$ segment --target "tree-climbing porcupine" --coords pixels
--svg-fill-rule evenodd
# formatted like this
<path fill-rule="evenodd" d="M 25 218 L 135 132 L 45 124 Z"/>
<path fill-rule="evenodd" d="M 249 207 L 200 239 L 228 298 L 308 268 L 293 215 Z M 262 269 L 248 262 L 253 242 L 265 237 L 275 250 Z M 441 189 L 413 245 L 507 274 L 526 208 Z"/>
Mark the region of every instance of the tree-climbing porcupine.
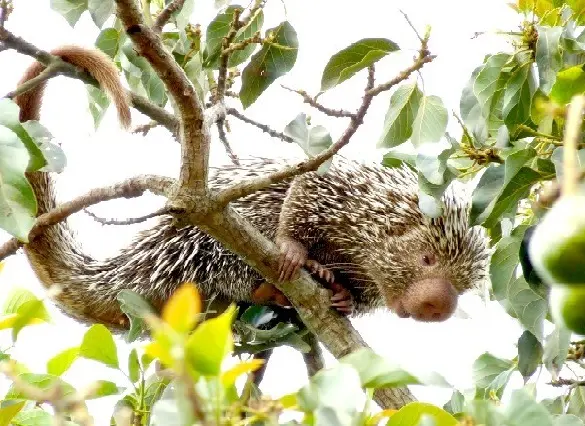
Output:
<path fill-rule="evenodd" d="M 452 187 L 445 192 L 443 216 L 434 220 L 426 216 L 418 208 L 418 187 L 416 175 L 406 167 L 389 169 L 379 166 L 368 166 L 338 158 L 323 176 L 312 172 L 273 185 L 232 203 L 233 207 L 265 235 L 277 243 L 281 250 L 281 279 L 290 279 L 301 266 L 306 266 L 326 279 L 337 291 L 331 301 L 342 312 L 351 305 L 354 313 L 360 314 L 385 306 L 401 316 L 424 321 L 443 321 L 454 312 L 459 294 L 479 284 L 487 278 L 489 251 L 487 239 L 481 228 L 468 226 L 468 201 L 458 196 Z M 134 242 L 114 257 L 100 262 L 84 255 L 65 222 L 51 227 L 25 246 L 25 253 L 44 286 L 59 285 L 57 303 L 65 312 L 81 321 L 100 322 L 115 329 L 128 324 L 115 297 L 121 289 L 129 289 L 139 293 L 159 309 L 181 283 L 189 281 L 195 282 L 204 296 L 229 301 L 258 302 L 263 291 L 269 293 L 265 300 L 282 300 L 255 270 L 208 235 L 193 226 L 176 229 L 170 217 L 165 217 L 153 228 L 139 233 Z M 127 128 L 130 118 L 128 103 L 116 69 L 105 54 L 73 46 L 68 46 L 51 52 L 91 73 L 116 103 L 121 123 Z M 242 166 L 227 166 L 211 171 L 209 185 L 212 191 L 225 187 L 238 179 L 266 174 L 280 169 L 283 164 L 275 160 L 255 159 Z M 34 172 L 27 174 L 38 200 L 39 215 L 56 207 L 52 181 L 48 173 Z M 43 87 L 39 85 L 14 99 L 20 107 L 20 121 L 38 120 Z M 36 62 L 28 69 L 21 83 L 39 74 L 45 68 Z"/>

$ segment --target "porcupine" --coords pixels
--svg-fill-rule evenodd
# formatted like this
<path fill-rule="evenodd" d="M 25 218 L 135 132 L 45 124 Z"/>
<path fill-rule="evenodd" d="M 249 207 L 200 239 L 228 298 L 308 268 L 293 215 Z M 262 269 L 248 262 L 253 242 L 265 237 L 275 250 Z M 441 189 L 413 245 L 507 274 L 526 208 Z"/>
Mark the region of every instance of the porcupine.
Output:
<path fill-rule="evenodd" d="M 431 219 L 419 210 L 417 177 L 408 167 L 392 168 L 364 164 L 338 158 L 324 176 L 311 172 L 277 183 L 232 203 L 233 207 L 265 235 L 277 243 L 281 251 L 281 279 L 291 279 L 303 265 L 324 277 L 329 284 L 341 285 L 332 299 L 342 311 L 351 295 L 352 314 L 359 315 L 385 306 L 400 316 L 423 321 L 442 321 L 451 316 L 457 304 L 458 295 L 486 280 L 489 254 L 487 238 L 479 227 L 468 227 L 468 202 L 450 188 L 443 195 L 444 211 L 442 217 Z M 98 261 L 84 254 L 65 222 L 55 225 L 25 245 L 25 252 L 40 281 L 46 286 L 59 285 L 60 293 L 55 296 L 58 306 L 69 315 L 83 322 L 100 322 L 114 329 L 129 325 L 115 298 L 121 289 L 130 289 L 139 293 L 159 309 L 181 283 L 188 281 L 195 282 L 204 295 L 235 302 L 258 302 L 259 285 L 266 284 L 260 274 L 212 238 L 194 226 L 175 228 L 171 217 L 163 217 L 153 228 L 140 232 L 131 245 L 115 256 Z M 95 77 L 116 104 L 121 123 L 126 127 L 129 123 L 129 107 L 115 67 L 103 53 L 72 46 L 52 51 L 66 61 L 82 67 Z M 240 166 L 230 165 L 211 171 L 209 181 L 211 191 L 223 188 L 239 179 L 262 175 L 280 169 L 283 164 L 277 160 L 257 159 Z M 48 173 L 34 172 L 27 174 L 38 200 L 39 215 L 56 206 L 52 181 Z M 43 87 L 39 85 L 16 98 L 21 121 L 38 120 Z M 21 83 L 39 74 L 45 67 L 35 62 L 25 74 Z M 275 290 L 265 301 L 283 301 Z"/>

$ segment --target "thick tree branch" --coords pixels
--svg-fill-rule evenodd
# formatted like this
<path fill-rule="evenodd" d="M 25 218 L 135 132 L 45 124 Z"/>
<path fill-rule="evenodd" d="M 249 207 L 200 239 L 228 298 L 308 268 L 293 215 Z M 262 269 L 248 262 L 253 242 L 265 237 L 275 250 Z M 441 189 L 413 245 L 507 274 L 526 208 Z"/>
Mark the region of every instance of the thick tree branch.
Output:
<path fill-rule="evenodd" d="M 0 42 L 6 47 L 14 50 L 20 53 L 34 58 L 46 66 L 59 69 L 59 75 L 62 75 L 80 80 L 87 84 L 99 87 L 98 83 L 93 77 L 83 70 L 76 67 L 47 52 L 40 49 L 20 37 L 16 36 L 4 28 L 0 28 Z M 178 124 L 178 120 L 170 113 L 154 104 L 143 97 L 128 91 L 133 106 L 139 111 L 152 119 L 157 121 L 167 128 L 173 135 L 177 135 Z M 6 96 L 11 98 L 20 93 L 21 88 L 16 88 L 18 89 L 10 93 Z M 41 82 L 41 80 L 32 79 L 28 83 L 35 81 L 35 85 Z M 34 86 L 30 85 L 27 90 Z"/>
<path fill-rule="evenodd" d="M 203 124 L 204 118 L 203 109 L 198 100 L 194 88 L 183 71 L 176 62 L 172 54 L 168 52 L 157 33 L 145 24 L 141 13 L 134 0 L 115 0 L 117 7 L 117 16 L 122 22 L 128 35 L 132 40 L 139 54 L 147 60 L 164 83 L 169 94 L 175 102 L 180 119 L 179 132 L 181 144 L 182 157 L 180 175 L 180 188 L 192 188 L 198 195 L 206 194 L 210 139 L 209 131 Z"/>
<path fill-rule="evenodd" d="M 83 195 L 61 205 L 47 213 L 40 215 L 29 233 L 29 241 L 33 239 L 41 233 L 45 227 L 54 225 L 64 220 L 71 215 L 80 211 L 90 206 L 101 202 L 119 198 L 134 198 L 142 195 L 146 191 L 150 191 L 157 195 L 161 195 L 168 196 L 175 185 L 175 180 L 167 177 L 150 175 L 144 175 L 131 178 L 111 186 L 93 189 Z M 0 261 L 14 253 L 24 244 L 15 238 L 13 238 L 0 247 Z"/>
<path fill-rule="evenodd" d="M 165 9 L 163 9 L 156 19 L 153 26 L 153 30 L 160 33 L 165 25 L 170 19 L 173 13 L 180 10 L 183 6 L 186 0 L 174 0 L 170 3 L 169 3 Z"/>

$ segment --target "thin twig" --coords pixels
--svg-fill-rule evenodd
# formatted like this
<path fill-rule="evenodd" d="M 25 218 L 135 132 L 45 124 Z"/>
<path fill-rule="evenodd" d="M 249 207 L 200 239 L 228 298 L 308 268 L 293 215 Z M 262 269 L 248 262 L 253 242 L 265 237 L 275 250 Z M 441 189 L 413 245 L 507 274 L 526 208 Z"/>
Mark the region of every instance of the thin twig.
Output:
<path fill-rule="evenodd" d="M 47 67 L 37 76 L 28 80 L 19 86 L 13 91 L 7 93 L 4 97 L 12 99 L 30 90 L 40 84 L 54 77 L 61 75 L 64 70 L 65 72 L 66 66 L 64 62 L 55 62 Z"/>
<path fill-rule="evenodd" d="M 139 133 L 145 136 L 149 133 L 149 131 L 160 125 L 160 123 L 156 121 L 150 121 L 149 123 L 143 124 L 135 127 L 132 131 L 132 133 L 137 134 Z"/>
<path fill-rule="evenodd" d="M 417 71 L 423 67 L 427 63 L 428 63 L 435 59 L 435 55 L 431 55 L 428 49 L 428 37 L 424 39 L 418 56 L 412 65 L 401 72 L 394 78 L 387 82 L 379 85 L 369 90 L 368 94 L 375 96 L 384 91 L 390 90 L 394 86 L 407 79 L 412 73 Z"/>
<path fill-rule="evenodd" d="M 585 386 L 585 380 L 577 380 L 569 379 L 557 378 L 559 379 L 549 382 L 548 384 L 554 387 L 570 386 L 571 387 Z"/>
<path fill-rule="evenodd" d="M 234 116 L 241 120 L 258 128 L 273 137 L 278 138 L 286 142 L 291 143 L 295 140 L 289 136 L 275 130 L 271 128 L 267 125 L 260 123 L 254 120 L 247 117 L 240 112 L 234 108 L 227 108 L 227 114 Z"/>
<path fill-rule="evenodd" d="M 0 0 L 0 27 L 3 28 L 8 17 L 12 11 L 13 9 L 12 1 L 8 0 Z"/>
<path fill-rule="evenodd" d="M 241 10 L 236 8 L 233 13 L 233 18 L 227 35 L 222 39 L 222 50 L 220 56 L 220 64 L 218 74 L 217 86 L 215 91 L 214 104 L 224 99 L 224 93 L 226 89 L 228 63 L 231 52 L 229 49 L 231 44 L 236 36 L 238 31 L 243 26 L 239 19 L 240 18 Z"/>
<path fill-rule="evenodd" d="M 87 209 L 82 210 L 97 222 L 103 225 L 130 225 L 142 223 L 149 219 L 165 215 L 171 214 L 169 207 L 164 207 L 156 211 L 149 214 L 137 217 L 124 219 L 116 219 L 112 218 L 108 219 L 96 215 Z"/>
<path fill-rule="evenodd" d="M 170 19 L 173 13 L 180 10 L 183 6 L 186 0 L 174 0 L 167 5 L 165 9 L 162 10 L 156 19 L 153 26 L 153 30 L 158 33 L 162 32 L 163 28 Z"/>
<path fill-rule="evenodd" d="M 216 123 L 220 140 L 222 143 L 227 154 L 230 158 L 233 164 L 239 166 L 240 164 L 238 157 L 235 155 L 227 138 L 227 135 L 224 127 L 225 121 L 223 118 Z"/>
<path fill-rule="evenodd" d="M 306 91 L 302 90 L 297 90 L 281 85 L 281 87 L 287 90 L 298 94 L 302 96 L 305 104 L 306 103 L 318 110 L 329 116 L 336 117 L 346 117 L 353 118 L 357 114 L 341 109 L 334 109 L 326 107 L 321 104 L 309 95 Z"/>
<path fill-rule="evenodd" d="M 400 10 L 399 10 L 401 14 L 402 14 L 409 25 L 416 35 L 419 40 L 419 41 L 422 45 L 424 42 L 424 38 L 420 36 L 419 32 L 417 30 L 411 21 L 408 16 L 404 11 Z"/>
<path fill-rule="evenodd" d="M 150 191 L 155 194 L 168 196 L 176 183 L 174 179 L 162 176 L 148 175 L 144 175 L 131 178 L 111 186 L 94 189 L 81 196 L 60 205 L 56 208 L 38 217 L 35 224 L 29 233 L 29 241 L 33 239 L 42 232 L 45 227 L 54 225 L 64 220 L 71 215 L 80 211 L 90 206 L 101 202 L 118 198 L 134 198 L 140 196 L 146 191 Z M 0 261 L 14 253 L 24 244 L 16 238 L 13 238 L 0 246 Z"/>

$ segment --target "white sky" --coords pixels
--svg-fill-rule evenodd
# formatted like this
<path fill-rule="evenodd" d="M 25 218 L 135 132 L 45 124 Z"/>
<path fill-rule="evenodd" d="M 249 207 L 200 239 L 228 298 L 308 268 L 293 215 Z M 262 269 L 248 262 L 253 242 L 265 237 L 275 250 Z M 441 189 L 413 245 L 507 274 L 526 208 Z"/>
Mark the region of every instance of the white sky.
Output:
<path fill-rule="evenodd" d="M 279 83 L 313 93 L 318 91 L 322 69 L 332 54 L 363 37 L 387 37 L 398 43 L 405 53 L 392 55 L 377 66 L 377 82 L 394 77 L 396 71 L 409 64 L 418 47 L 416 38 L 398 10 L 405 11 L 421 34 L 427 24 L 432 26 L 430 49 L 438 58 L 423 70 L 425 93 L 442 97 L 448 109 L 458 111 L 460 93 L 472 70 L 481 63 L 483 56 L 507 48 L 503 38 L 489 35 L 472 40 L 474 31 L 516 30 L 520 20 L 507 5 L 508 0 L 414 0 L 342 2 L 331 0 L 285 1 L 289 19 L 298 32 L 300 49 L 295 68 L 290 74 L 279 80 L 245 114 L 280 130 L 302 110 L 313 117 L 313 124 L 326 125 L 335 139 L 345 127 L 345 121 L 326 118 L 302 104 L 298 97 L 280 88 Z M 60 199 L 69 199 L 93 187 L 105 185 L 139 173 L 155 173 L 177 176 L 180 149 L 163 130 L 154 130 L 145 138 L 124 133 L 118 129 L 114 112 L 110 109 L 98 132 L 94 132 L 82 83 L 60 77 L 50 83 L 41 120 L 64 146 L 68 159 L 68 168 L 59 178 Z M 440 324 L 420 324 L 385 312 L 354 320 L 354 325 L 376 352 L 414 372 L 437 371 L 460 389 L 472 386 L 471 369 L 473 361 L 485 351 L 512 359 L 516 354 L 515 344 L 522 330 L 495 302 L 485 306 L 476 295 L 466 295 L 459 305 L 471 316 L 467 319 L 455 318 Z M 7 28 L 45 50 L 71 42 L 92 46 L 98 31 L 86 13 L 73 30 L 60 15 L 50 10 L 49 1 L 17 0 Z M 51 308 L 55 324 L 32 327 L 21 332 L 13 355 L 37 372 L 45 371 L 47 360 L 62 349 L 80 344 L 85 328 Z M 84 215 L 76 215 L 71 220 L 88 252 L 96 256 L 107 256 L 124 246 L 143 225 L 128 227 L 103 227 Z M 293 350 L 279 349 L 271 359 L 263 385 L 264 392 L 277 396 L 296 390 L 307 381 L 301 355 Z M 301 155 L 300 149 L 269 138 L 247 125 L 231 119 L 232 132 L 229 136 L 234 151 L 242 158 L 248 155 L 284 156 Z M 364 124 L 344 152 L 347 156 L 377 161 L 381 158 L 375 148 L 390 95 L 386 94 L 375 99 Z M 41 296 L 45 294 L 29 267 L 23 254 L 8 258 L 0 279 L 0 304 L 10 289 L 24 286 Z M 107 217 L 133 217 L 150 212 L 161 206 L 162 200 L 153 196 L 138 199 L 113 201 L 91 208 L 96 214 Z M 322 102 L 333 107 L 352 109 L 358 105 L 365 80 L 362 74 L 322 97 Z M 0 56 L 0 95 L 13 89 L 30 59 L 11 52 L 2 52 Z M 64 377 L 76 386 L 98 379 L 123 380 L 119 373 L 113 373 L 91 361 L 78 361 Z M 419 399 L 442 405 L 450 396 L 450 390 L 415 387 L 411 390 Z M 107 425 L 114 397 L 89 403 L 97 425 Z M 207 23 L 214 14 L 212 0 L 197 0 L 192 22 Z M 266 29 L 284 19 L 282 1 L 271 0 L 266 10 Z M 221 146 L 214 140 L 211 162 L 215 164 L 228 161 Z M 7 346 L 10 336 L 8 332 L 0 333 L 0 345 Z M 450 116 L 449 128 L 453 134 L 459 135 L 458 127 Z M 147 120 L 136 112 L 134 125 Z M 121 347 L 120 359 L 124 361 L 129 348 Z M 0 377 L 0 393 L 7 387 L 6 379 Z M 521 387 L 522 379 L 517 374 L 513 382 Z M 0 230 L 0 242 L 9 237 Z M 540 396 L 553 391 L 545 386 Z"/>

